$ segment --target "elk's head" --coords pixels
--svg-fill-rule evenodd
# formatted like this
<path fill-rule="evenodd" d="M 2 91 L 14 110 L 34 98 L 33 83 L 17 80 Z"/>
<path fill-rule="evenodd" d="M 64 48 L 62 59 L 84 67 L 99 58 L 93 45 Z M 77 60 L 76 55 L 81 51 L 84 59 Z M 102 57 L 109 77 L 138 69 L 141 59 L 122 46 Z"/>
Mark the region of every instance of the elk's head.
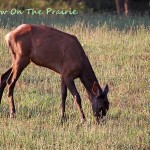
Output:
<path fill-rule="evenodd" d="M 109 102 L 107 96 L 109 89 L 107 84 L 102 92 L 100 89 L 98 83 L 94 82 L 92 90 L 94 95 L 94 97 L 92 99 L 92 107 L 94 115 L 95 116 L 98 123 L 99 123 L 101 119 L 103 119 L 104 116 L 106 116 L 106 114 L 109 109 Z"/>

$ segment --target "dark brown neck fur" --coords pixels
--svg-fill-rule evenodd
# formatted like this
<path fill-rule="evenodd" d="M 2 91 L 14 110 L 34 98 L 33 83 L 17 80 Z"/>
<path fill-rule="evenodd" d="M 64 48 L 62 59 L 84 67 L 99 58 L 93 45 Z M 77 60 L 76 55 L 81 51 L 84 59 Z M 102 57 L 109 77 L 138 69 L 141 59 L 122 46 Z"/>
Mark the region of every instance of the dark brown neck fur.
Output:
<path fill-rule="evenodd" d="M 86 55 L 86 61 L 84 60 L 83 64 L 83 68 L 84 68 L 82 73 L 81 78 L 80 76 L 81 81 L 85 87 L 89 96 L 90 100 L 91 100 L 92 97 L 94 97 L 93 91 L 92 90 L 94 81 L 95 82 L 97 82 L 99 86 L 100 92 L 102 92 L 102 90 L 99 84 L 94 72 L 90 63 Z"/>

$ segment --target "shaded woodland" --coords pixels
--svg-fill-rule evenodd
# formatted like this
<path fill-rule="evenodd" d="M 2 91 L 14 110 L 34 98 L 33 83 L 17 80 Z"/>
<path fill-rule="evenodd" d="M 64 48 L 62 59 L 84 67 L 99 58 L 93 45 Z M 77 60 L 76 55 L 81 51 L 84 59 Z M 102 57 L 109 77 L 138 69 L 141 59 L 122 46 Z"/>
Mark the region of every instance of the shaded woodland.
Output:
<path fill-rule="evenodd" d="M 1 10 L 6 9 L 10 9 L 15 8 L 23 10 L 28 8 L 43 9 L 47 8 L 48 7 L 52 7 L 58 9 L 65 9 L 72 8 L 80 10 L 84 12 L 88 12 L 89 11 L 93 12 L 106 11 L 115 12 L 118 14 L 123 14 L 128 15 L 129 12 L 137 12 L 142 13 L 149 12 L 150 10 L 150 0 L 104 0 L 106 1 L 102 0 L 21 0 L 23 1 L 17 0 L 12 0 L 6 1 L 0 0 L 0 8 Z"/>

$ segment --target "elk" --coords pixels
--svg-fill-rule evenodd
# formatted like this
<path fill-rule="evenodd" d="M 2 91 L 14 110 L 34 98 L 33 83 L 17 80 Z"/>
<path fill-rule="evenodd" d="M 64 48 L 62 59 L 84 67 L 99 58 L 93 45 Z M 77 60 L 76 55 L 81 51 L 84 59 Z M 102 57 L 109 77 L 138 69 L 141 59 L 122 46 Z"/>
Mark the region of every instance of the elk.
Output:
<path fill-rule="evenodd" d="M 31 61 L 37 65 L 48 68 L 54 71 L 59 74 L 60 74 L 61 78 L 61 118 L 63 119 L 65 116 L 65 105 L 67 94 L 67 88 L 69 89 L 74 98 L 81 116 L 81 120 L 83 123 L 86 119 L 82 108 L 81 99 L 74 82 L 74 79 L 79 78 L 83 84 L 87 92 L 92 106 L 93 113 L 98 123 L 106 114 L 109 108 L 109 102 L 107 97 L 108 91 L 108 86 L 107 84 L 103 91 L 98 82 L 91 65 L 90 62 L 76 36 L 66 33 L 45 25 L 40 25 L 22 24 L 15 29 L 11 31 L 5 36 L 6 42 L 11 54 L 12 60 L 12 64 L 10 68 L 1 76 L 0 81 L 0 104 L 3 92 L 7 84 L 8 90 L 8 95 L 10 114 L 10 118 L 13 118 L 15 115 L 15 108 L 13 94 L 15 85 L 18 79 L 22 72 L 29 64 Z"/>

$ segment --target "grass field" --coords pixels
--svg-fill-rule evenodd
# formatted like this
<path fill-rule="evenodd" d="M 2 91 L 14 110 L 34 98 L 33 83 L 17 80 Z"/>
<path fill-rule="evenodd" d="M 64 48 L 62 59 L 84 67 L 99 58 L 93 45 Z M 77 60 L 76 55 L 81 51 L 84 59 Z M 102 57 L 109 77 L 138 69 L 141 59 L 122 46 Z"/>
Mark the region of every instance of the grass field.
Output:
<path fill-rule="evenodd" d="M 26 68 L 19 79 L 15 89 L 15 103 L 17 112 L 15 120 L 9 119 L 9 110 L 7 96 L 7 90 L 5 90 L 0 107 L 0 150 L 33 150 L 37 149 L 54 150 L 113 150 L 146 150 L 150 149 L 150 97 L 149 93 L 150 49 L 150 19 L 146 16 L 141 17 L 133 16 L 119 18 L 115 16 L 106 14 L 94 15 L 64 18 L 54 17 L 51 18 L 47 16 L 43 17 L 31 16 L 33 17 L 26 16 L 24 19 L 20 16 L 0 16 L 0 75 L 6 71 L 11 64 L 11 60 L 9 52 L 4 41 L 4 35 L 16 26 L 22 23 L 28 23 L 45 24 L 53 26 L 63 31 L 76 35 L 84 48 L 89 58 L 101 86 L 104 87 L 107 82 L 110 88 L 109 97 L 110 102 L 110 109 L 107 116 L 106 124 L 96 125 L 95 119 L 92 113 L 91 106 L 88 100 L 86 92 L 82 85 L 77 78 L 75 82 L 82 98 L 83 107 L 87 120 L 85 124 L 81 125 L 78 111 L 69 92 L 66 105 L 67 120 L 62 124 L 60 120 L 60 77 L 55 73 L 47 69 L 31 64 Z"/>

